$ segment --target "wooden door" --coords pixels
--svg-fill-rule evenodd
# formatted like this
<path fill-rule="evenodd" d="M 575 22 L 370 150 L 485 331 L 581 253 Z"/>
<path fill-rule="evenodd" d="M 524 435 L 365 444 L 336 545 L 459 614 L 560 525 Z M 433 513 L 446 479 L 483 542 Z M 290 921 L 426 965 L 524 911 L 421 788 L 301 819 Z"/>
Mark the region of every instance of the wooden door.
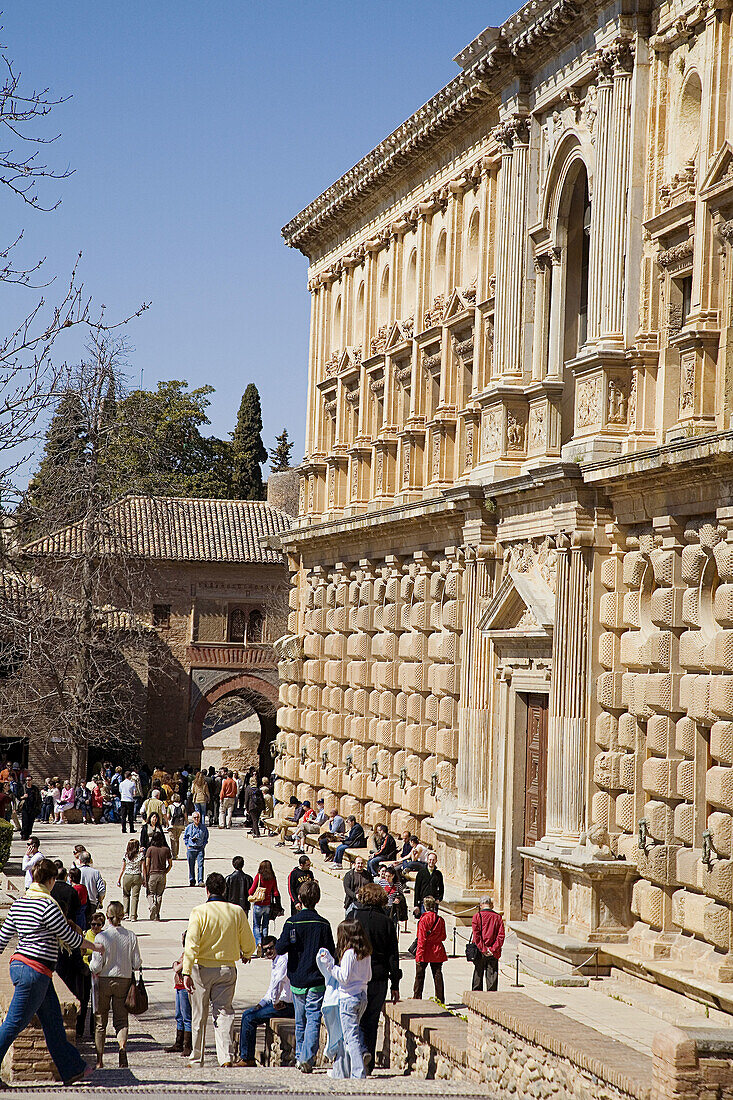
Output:
<path fill-rule="evenodd" d="M 526 764 L 525 776 L 524 847 L 530 847 L 543 837 L 545 830 L 548 700 L 547 695 L 528 695 L 527 703 Z M 523 860 L 522 899 L 522 913 L 524 917 L 533 912 L 534 892 L 534 872 Z"/>

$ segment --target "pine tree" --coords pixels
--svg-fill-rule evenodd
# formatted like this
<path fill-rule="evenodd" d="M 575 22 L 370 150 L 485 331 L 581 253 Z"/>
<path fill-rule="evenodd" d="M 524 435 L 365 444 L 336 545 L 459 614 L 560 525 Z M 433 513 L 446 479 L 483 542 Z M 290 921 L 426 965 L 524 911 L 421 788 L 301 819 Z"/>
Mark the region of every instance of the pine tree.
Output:
<path fill-rule="evenodd" d="M 279 473 L 291 468 L 291 453 L 294 446 L 294 441 L 289 441 L 287 428 L 284 428 L 281 434 L 276 437 L 276 446 L 270 450 L 270 464 L 272 473 Z"/>
<path fill-rule="evenodd" d="M 234 499 L 249 500 L 261 500 L 265 498 L 261 466 L 267 459 L 268 455 L 262 440 L 262 422 L 260 396 L 256 386 L 252 382 L 247 386 L 241 401 L 235 430 L 232 439 L 232 495 Z"/>

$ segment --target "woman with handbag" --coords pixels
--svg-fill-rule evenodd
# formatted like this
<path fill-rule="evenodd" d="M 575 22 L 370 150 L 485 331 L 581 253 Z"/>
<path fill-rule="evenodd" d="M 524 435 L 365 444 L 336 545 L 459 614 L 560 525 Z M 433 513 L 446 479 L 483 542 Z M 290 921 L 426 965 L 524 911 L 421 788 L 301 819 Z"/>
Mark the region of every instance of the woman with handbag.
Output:
<path fill-rule="evenodd" d="M 119 1066 L 124 1067 L 128 1066 L 127 1047 L 129 1016 L 128 997 L 132 986 L 136 988 L 133 971 L 142 967 L 138 941 L 134 932 L 122 927 L 124 908 L 120 902 L 111 902 L 107 908 L 107 924 L 97 935 L 94 943 L 102 946 L 102 952 L 93 956 L 89 968 L 98 977 L 95 1043 L 97 1055 L 97 1068 L 102 1068 L 105 1040 L 110 1008 L 112 1008 L 113 1022 L 119 1048 Z"/>
<path fill-rule="evenodd" d="M 263 860 L 260 864 L 249 894 L 252 905 L 252 919 L 254 935 L 258 958 L 261 954 L 261 944 L 262 938 L 268 935 L 269 923 L 271 915 L 271 908 L 275 901 L 281 905 L 279 891 L 273 867 L 269 860 Z"/>
<path fill-rule="evenodd" d="M 496 991 L 498 987 L 498 979 L 499 961 L 505 936 L 505 928 L 502 916 L 494 911 L 492 898 L 485 897 L 480 900 L 480 910 L 473 916 L 471 940 L 466 948 L 466 958 L 474 964 L 474 972 L 472 982 L 472 991 L 482 991 L 484 974 L 486 975 L 486 991 Z"/>

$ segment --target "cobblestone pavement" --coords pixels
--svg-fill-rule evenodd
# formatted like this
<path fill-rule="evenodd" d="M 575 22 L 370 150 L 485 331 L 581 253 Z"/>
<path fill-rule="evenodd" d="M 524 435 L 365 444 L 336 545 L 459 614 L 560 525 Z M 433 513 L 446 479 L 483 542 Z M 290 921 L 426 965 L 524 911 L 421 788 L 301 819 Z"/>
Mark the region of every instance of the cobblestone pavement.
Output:
<path fill-rule="evenodd" d="M 149 922 L 143 896 L 138 922 L 130 925 L 139 937 L 151 1009 L 137 1021 L 131 1018 L 128 1069 L 117 1069 L 117 1054 L 110 1023 L 105 1067 L 75 1091 L 57 1087 L 13 1088 L 13 1092 L 60 1097 L 89 1093 L 120 1094 L 132 1091 L 138 1096 L 217 1094 L 258 1096 L 291 1095 L 396 1095 L 457 1096 L 486 1095 L 485 1088 L 396 1077 L 388 1071 L 378 1071 L 367 1081 L 332 1081 L 324 1070 L 305 1077 L 293 1069 L 220 1069 L 215 1060 L 211 1028 L 204 1067 L 191 1069 L 187 1060 L 163 1050 L 175 1038 L 174 1001 L 171 965 L 180 952 L 181 937 L 191 908 L 205 899 L 202 888 L 188 886 L 187 861 L 179 858 L 170 874 L 163 902 L 161 922 Z M 84 842 L 107 883 L 107 900 L 121 899 L 121 889 L 116 885 L 127 836 L 122 835 L 119 826 L 38 826 L 34 829 L 44 854 L 70 864 L 74 844 Z M 230 873 L 232 856 L 242 854 L 247 869 L 253 876 L 261 859 L 271 858 L 285 900 L 288 874 L 298 860 L 289 849 L 275 846 L 275 839 L 253 840 L 239 824 L 230 830 L 211 829 L 205 870 Z M 246 966 L 240 966 L 235 1003 L 238 1012 L 257 1002 L 268 988 L 269 962 L 256 959 Z M 320 857 L 313 862 L 324 895 L 319 910 L 335 924 L 343 917 L 343 890 L 338 877 L 320 872 Z M 464 959 L 448 965 L 457 969 L 449 994 L 459 1000 L 470 970 Z M 20 862 L 26 845 L 16 838 L 7 874 L 22 889 Z M 410 994 L 415 966 L 408 957 L 403 965 L 405 972 L 403 994 Z M 94 1054 L 90 1043 L 81 1048 L 88 1061 L 93 1061 Z M 415 934 L 402 934 L 403 951 Z M 276 932 L 282 928 L 282 919 L 277 922 Z"/>

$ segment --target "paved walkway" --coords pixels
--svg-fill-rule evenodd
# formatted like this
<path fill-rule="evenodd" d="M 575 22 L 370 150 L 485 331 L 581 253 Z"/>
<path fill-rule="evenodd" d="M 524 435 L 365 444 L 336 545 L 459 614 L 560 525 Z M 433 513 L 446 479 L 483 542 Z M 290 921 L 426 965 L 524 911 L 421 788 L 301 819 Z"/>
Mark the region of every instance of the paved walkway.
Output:
<path fill-rule="evenodd" d="M 324 1071 L 306 1077 L 286 1069 L 220 1070 L 216 1064 L 211 1038 L 203 1070 L 189 1068 L 186 1059 L 164 1053 L 162 1048 L 174 1039 L 174 1000 L 171 965 L 178 954 L 191 907 L 204 899 L 204 890 L 189 887 L 186 860 L 179 859 L 171 872 L 163 903 L 163 919 L 159 924 L 146 920 L 147 906 L 141 909 L 142 918 L 133 927 L 139 937 L 150 998 L 150 1011 L 131 1027 L 129 1071 L 106 1067 L 92 1078 L 94 1087 L 106 1092 L 133 1087 L 143 1096 L 148 1085 L 165 1092 L 227 1092 L 263 1093 L 376 1092 L 390 1095 L 398 1084 L 399 1094 L 472 1095 L 471 1087 L 393 1077 L 387 1070 L 375 1074 L 368 1083 L 331 1082 Z M 520 974 L 521 991 L 545 1005 L 639 1051 L 649 1053 L 653 1036 L 666 1026 L 663 1020 L 590 988 L 552 988 L 528 973 Z M 108 884 L 107 900 L 122 899 L 116 883 L 126 839 L 118 826 L 37 826 L 43 853 L 70 863 L 74 844 L 84 841 Z M 287 876 L 298 860 L 288 848 L 277 847 L 273 838 L 252 839 L 239 822 L 230 830 L 212 829 L 205 870 L 229 874 L 233 855 L 243 855 L 246 869 L 254 876 L 261 858 L 271 859 L 285 899 Z M 254 959 L 248 966 L 240 966 L 235 1004 L 238 1011 L 260 1000 L 268 985 L 269 962 Z M 343 916 L 343 890 L 340 878 L 323 867 L 320 855 L 314 855 L 314 869 L 322 890 L 321 912 L 336 926 Z M 469 988 L 472 969 L 463 956 L 464 940 L 457 939 L 458 956 L 444 964 L 448 1005 L 460 1006 L 464 989 Z M 415 933 L 412 919 L 407 933 L 401 933 L 403 996 L 411 996 L 415 964 L 405 952 Z M 516 941 L 509 937 L 502 960 L 500 982 L 502 990 L 513 988 Z M 14 841 L 9 874 L 20 882 L 20 862 L 25 846 L 19 839 Z M 110 1026 L 109 1065 L 117 1061 Z M 432 994 L 430 975 L 426 982 L 426 997 Z"/>
<path fill-rule="evenodd" d="M 293 1069 L 220 1069 L 216 1062 L 210 1027 L 204 1068 L 190 1068 L 187 1059 L 163 1051 L 175 1038 L 174 999 L 171 964 L 180 953 L 181 935 L 186 928 L 190 909 L 205 899 L 205 890 L 188 886 L 187 860 L 179 858 L 169 876 L 160 922 L 149 922 L 143 896 L 139 921 L 131 926 L 139 937 L 150 1001 L 149 1011 L 137 1021 L 131 1018 L 128 1070 L 117 1069 L 117 1055 L 110 1022 L 105 1068 L 92 1076 L 83 1091 L 108 1094 L 133 1091 L 141 1097 L 172 1093 L 267 1096 L 281 1094 L 397 1095 L 454 1096 L 487 1095 L 484 1088 L 398 1077 L 387 1071 L 378 1071 L 366 1082 L 331 1081 L 324 1069 L 305 1077 Z M 116 884 L 127 836 L 122 835 L 119 826 L 38 826 L 34 829 L 44 854 L 71 864 L 73 845 L 83 841 L 108 884 L 107 900 L 121 900 L 121 890 Z M 229 874 L 233 855 L 243 855 L 246 869 L 254 876 L 260 859 L 271 858 L 284 899 L 287 876 L 297 860 L 288 849 L 275 847 L 275 840 L 254 841 L 239 824 L 231 830 L 211 829 L 205 870 Z M 246 966 L 240 966 L 235 1003 L 237 1011 L 258 1002 L 268 987 L 270 963 L 256 959 Z M 334 876 L 320 873 L 315 869 L 324 895 L 319 910 L 336 925 L 343 916 L 343 888 Z M 25 850 L 25 842 L 15 839 L 7 875 L 22 888 L 20 861 Z M 470 971 L 465 960 L 456 964 L 463 977 L 453 979 L 454 997 Z M 407 960 L 404 993 L 411 993 L 414 964 Z M 79 1094 L 56 1087 L 52 1090 L 55 1097 Z M 89 1062 L 94 1060 L 90 1043 L 82 1050 Z M 42 1094 L 50 1089 L 18 1089 L 12 1091 Z M 283 919 L 278 920 L 275 932 L 281 931 Z M 403 935 L 403 948 L 410 940 Z"/>

